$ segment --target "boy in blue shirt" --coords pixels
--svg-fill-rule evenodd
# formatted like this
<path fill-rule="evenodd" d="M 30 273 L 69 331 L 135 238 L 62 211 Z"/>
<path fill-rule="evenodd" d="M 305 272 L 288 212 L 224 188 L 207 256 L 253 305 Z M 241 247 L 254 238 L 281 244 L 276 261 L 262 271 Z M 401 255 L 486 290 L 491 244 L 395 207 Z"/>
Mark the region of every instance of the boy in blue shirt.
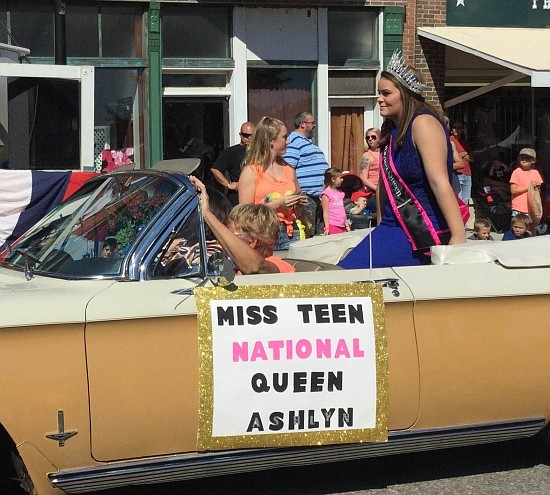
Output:
<path fill-rule="evenodd" d="M 511 229 L 504 233 L 502 240 L 504 241 L 520 239 L 531 237 L 531 233 L 529 231 L 531 224 L 531 218 L 526 214 L 520 213 L 512 217 L 511 224 Z"/>

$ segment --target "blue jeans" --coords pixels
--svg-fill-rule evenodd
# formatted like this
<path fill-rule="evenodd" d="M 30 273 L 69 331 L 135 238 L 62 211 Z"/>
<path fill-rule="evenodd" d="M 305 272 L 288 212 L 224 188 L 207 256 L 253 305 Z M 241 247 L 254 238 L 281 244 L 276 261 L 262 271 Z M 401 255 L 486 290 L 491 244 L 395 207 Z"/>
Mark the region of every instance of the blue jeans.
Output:
<path fill-rule="evenodd" d="M 295 241 L 300 240 L 300 235 L 299 230 L 295 222 L 293 228 L 293 236 L 289 237 L 287 233 L 287 228 L 286 224 L 281 222 L 280 225 L 280 229 L 279 236 L 273 250 L 288 250 L 290 244 Z"/>
<path fill-rule="evenodd" d="M 463 202 L 467 205 L 471 196 L 472 179 L 470 175 L 463 174 L 459 173 L 458 177 L 460 184 L 460 191 L 458 195 Z"/>

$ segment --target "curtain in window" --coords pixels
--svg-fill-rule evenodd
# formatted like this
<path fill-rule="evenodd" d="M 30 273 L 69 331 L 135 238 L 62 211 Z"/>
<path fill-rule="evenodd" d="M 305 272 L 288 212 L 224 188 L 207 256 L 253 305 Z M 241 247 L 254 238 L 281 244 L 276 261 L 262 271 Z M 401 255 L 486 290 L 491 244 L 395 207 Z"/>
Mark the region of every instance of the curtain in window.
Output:
<path fill-rule="evenodd" d="M 333 107 L 331 110 L 331 165 L 353 173 L 358 174 L 358 169 L 361 156 L 364 150 L 364 128 L 363 107 Z"/>
<path fill-rule="evenodd" d="M 263 116 L 269 116 L 277 118 L 284 122 L 290 134 L 294 129 L 293 121 L 295 116 L 302 111 L 310 111 L 312 105 L 311 92 L 300 89 L 289 89 L 282 88 L 278 89 L 249 89 L 248 96 L 248 110 L 249 120 L 256 125 Z"/>

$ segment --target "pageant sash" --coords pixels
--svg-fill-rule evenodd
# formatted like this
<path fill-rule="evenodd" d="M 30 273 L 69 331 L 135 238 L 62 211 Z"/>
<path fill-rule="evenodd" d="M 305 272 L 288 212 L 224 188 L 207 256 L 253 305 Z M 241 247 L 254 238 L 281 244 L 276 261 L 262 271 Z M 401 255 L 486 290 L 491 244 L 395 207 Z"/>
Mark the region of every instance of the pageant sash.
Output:
<path fill-rule="evenodd" d="M 392 208 L 411 245 L 413 250 L 423 250 L 435 245 L 440 245 L 441 241 L 440 237 L 427 213 L 418 200 L 400 176 L 395 167 L 393 160 L 391 151 L 392 147 L 392 139 L 390 135 L 390 140 L 381 153 L 382 158 L 381 165 L 384 173 L 381 174 L 386 192 Z"/>

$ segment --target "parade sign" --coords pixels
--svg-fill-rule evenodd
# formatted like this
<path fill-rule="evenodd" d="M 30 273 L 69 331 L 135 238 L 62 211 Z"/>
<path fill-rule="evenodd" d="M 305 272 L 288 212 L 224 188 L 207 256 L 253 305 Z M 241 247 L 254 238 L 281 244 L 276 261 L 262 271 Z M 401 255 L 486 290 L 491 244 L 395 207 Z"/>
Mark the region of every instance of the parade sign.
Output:
<path fill-rule="evenodd" d="M 332 284 L 324 285 L 250 286 L 230 291 L 222 287 L 196 289 L 199 331 L 200 403 L 197 451 L 222 450 L 236 448 L 312 445 L 387 440 L 387 353 L 384 323 L 384 308 L 381 286 L 373 284 Z"/>

